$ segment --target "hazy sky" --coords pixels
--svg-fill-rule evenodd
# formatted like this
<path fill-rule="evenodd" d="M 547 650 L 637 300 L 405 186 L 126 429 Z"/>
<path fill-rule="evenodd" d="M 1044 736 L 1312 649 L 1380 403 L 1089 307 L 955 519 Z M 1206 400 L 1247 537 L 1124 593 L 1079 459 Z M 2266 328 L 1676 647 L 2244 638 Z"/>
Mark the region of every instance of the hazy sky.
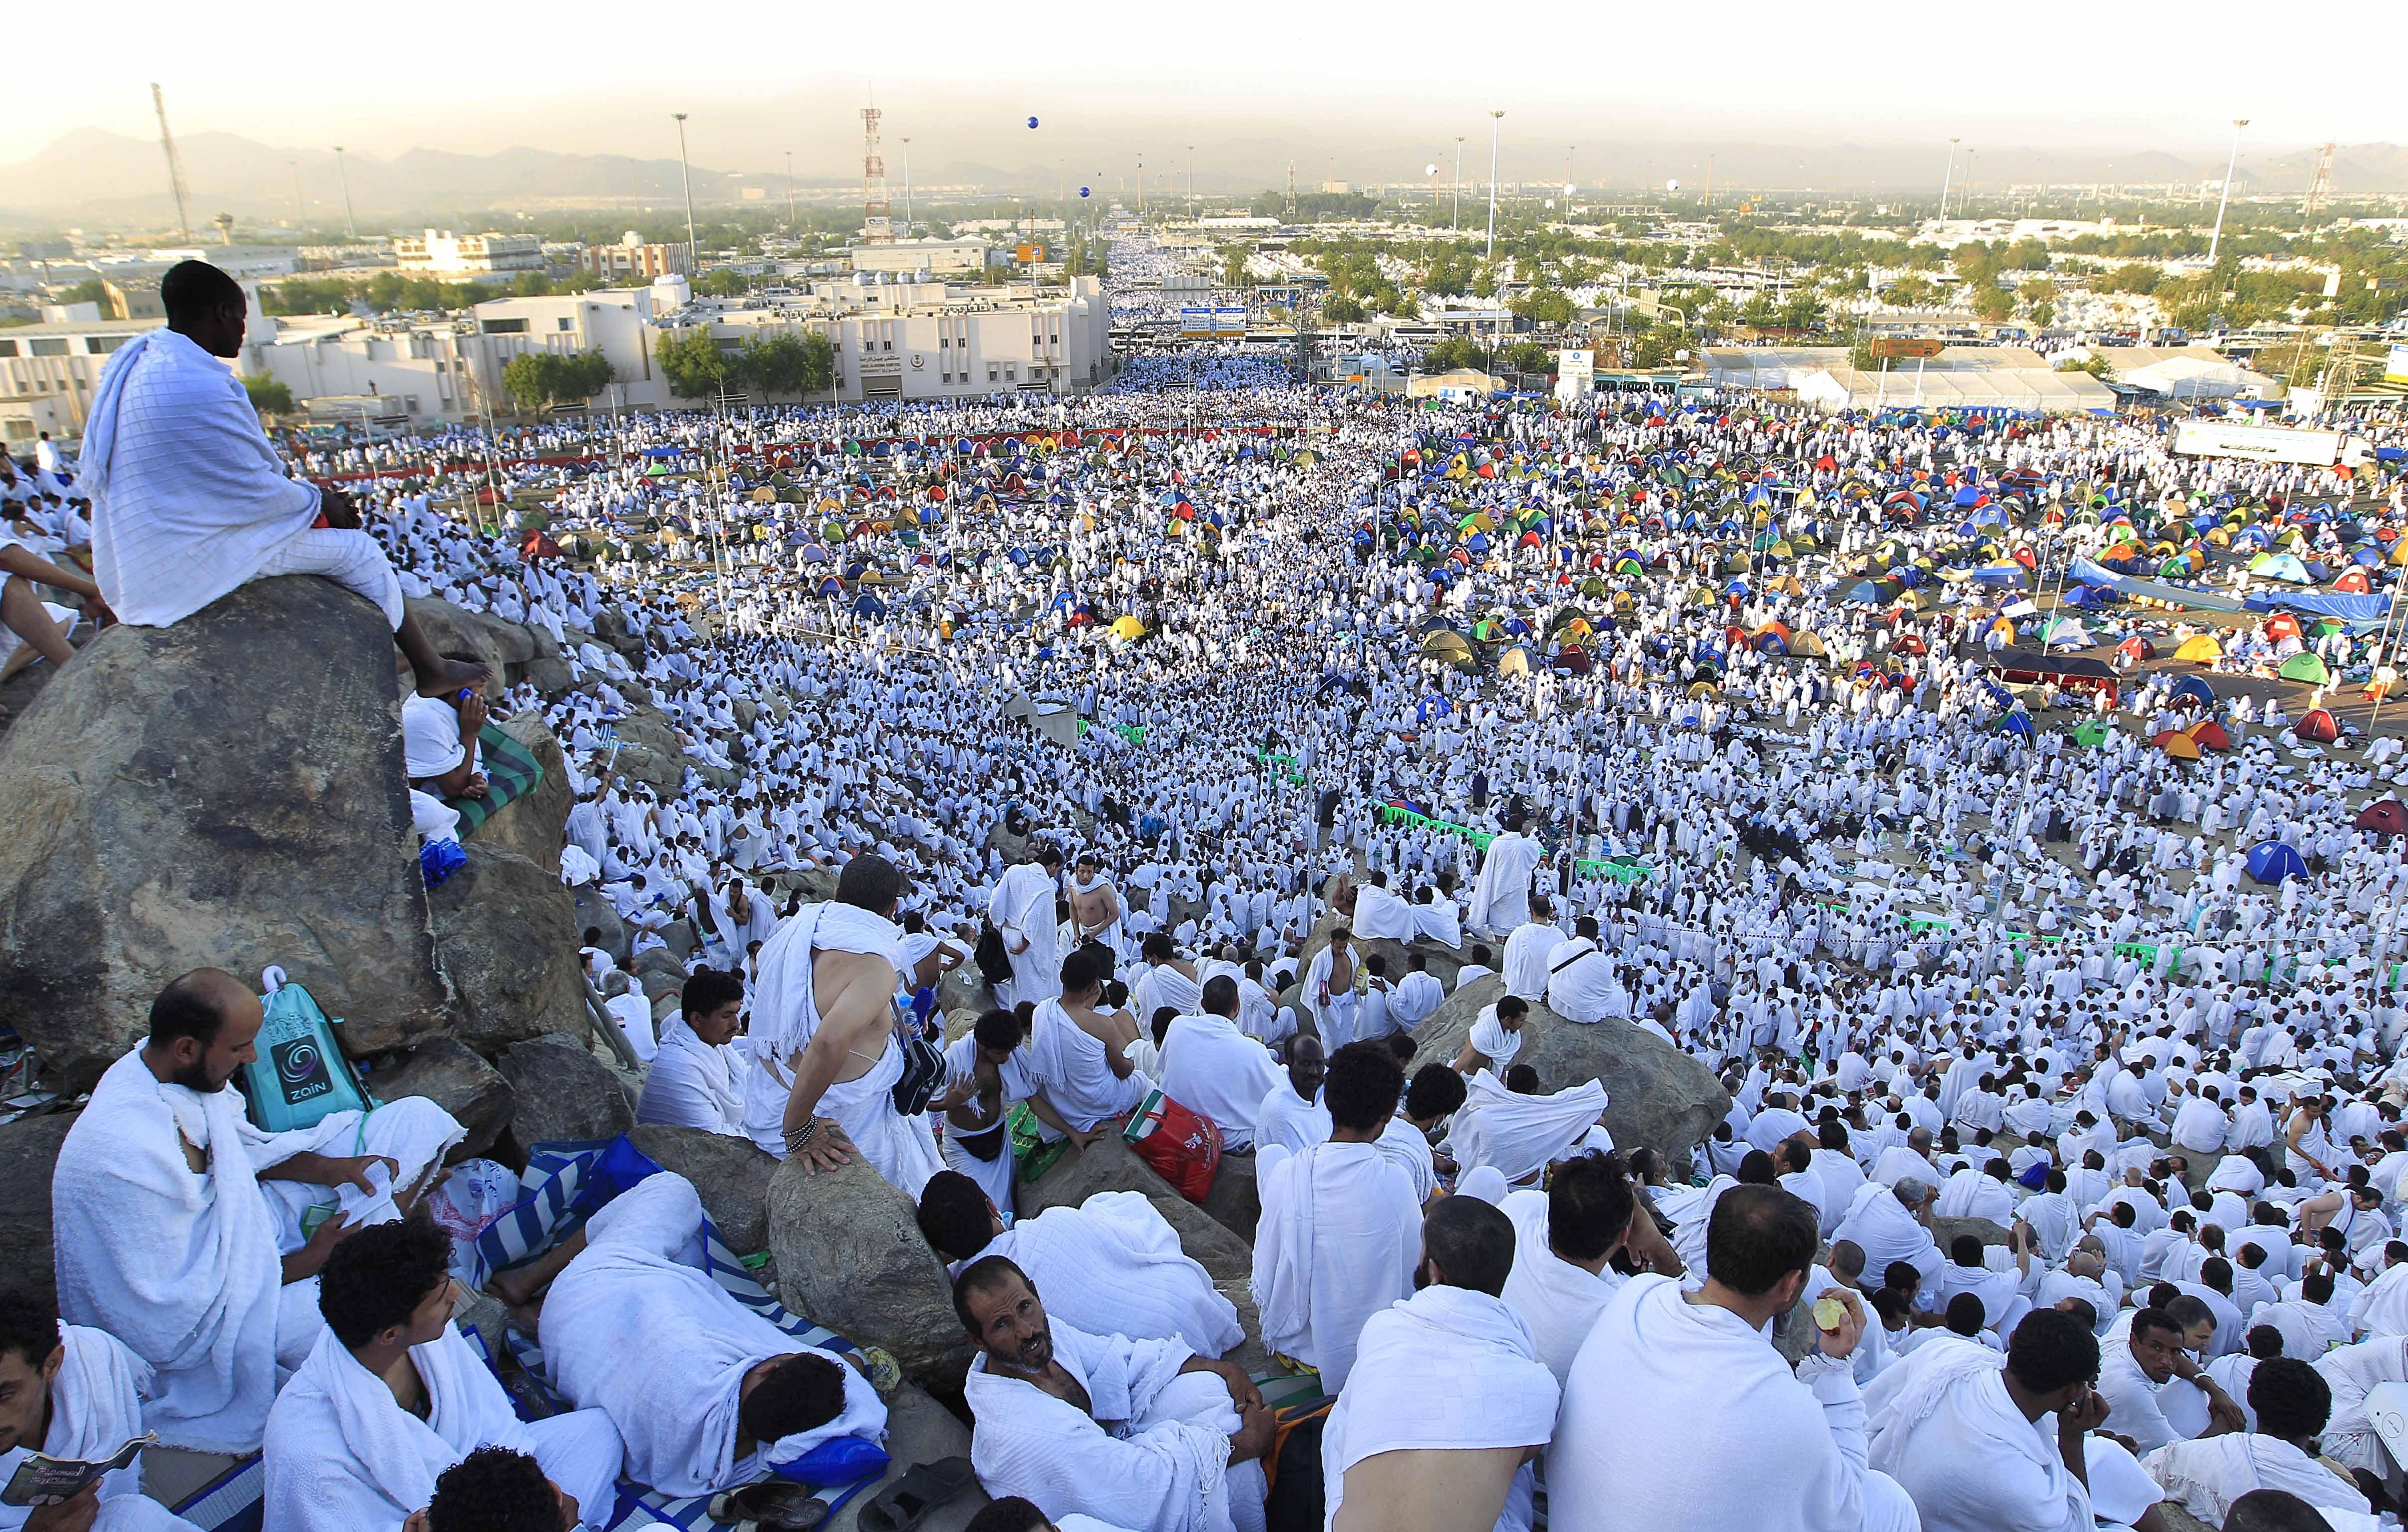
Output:
<path fill-rule="evenodd" d="M 1501 106 L 1504 174 L 1559 175 L 1567 142 L 1940 143 L 1950 133 L 1997 146 L 2207 152 L 2222 146 L 2232 116 L 2251 117 L 2250 142 L 2270 152 L 2308 143 L 2397 138 L 2403 128 L 2390 92 L 2332 89 L 2328 69 L 2257 67 L 2246 40 L 2272 40 L 2273 18 L 2244 28 L 2232 3 L 2192 10 L 2057 0 L 2002 7 L 1874 3 L 1812 7 L 1761 1 L 1612 7 L 1549 0 L 1489 7 L 1404 2 L 1377 7 L 1232 0 L 1208 7 L 1065 0 L 1050 5 L 768 5 L 754 0 L 601 10 L 433 0 L 398 12 L 390 7 L 256 1 L 203 26 L 152 0 L 110 8 L 108 45 L 15 72 L 0 136 L 0 161 L 22 158 L 75 126 L 152 136 L 148 81 L 163 82 L 177 132 L 227 131 L 279 145 L 335 142 L 387 155 L 415 145 L 478 153 L 509 145 L 658 155 L 676 152 L 670 109 L 685 109 L 694 161 L 727 169 L 780 169 L 789 150 L 801 175 L 856 172 L 860 106 L 872 97 L 888 111 L 890 175 L 909 133 L 915 164 L 1066 165 L 1071 181 L 1127 175 L 1143 151 L 1152 179 L 1194 144 L 1208 190 L 1215 157 L 1254 166 L 1297 154 L 1300 178 L 1408 179 L 1467 135 L 1467 163 L 1484 154 L 1488 108 Z M 2397 36 L 2397 0 L 2333 0 L 2315 11 L 2322 37 Z"/>

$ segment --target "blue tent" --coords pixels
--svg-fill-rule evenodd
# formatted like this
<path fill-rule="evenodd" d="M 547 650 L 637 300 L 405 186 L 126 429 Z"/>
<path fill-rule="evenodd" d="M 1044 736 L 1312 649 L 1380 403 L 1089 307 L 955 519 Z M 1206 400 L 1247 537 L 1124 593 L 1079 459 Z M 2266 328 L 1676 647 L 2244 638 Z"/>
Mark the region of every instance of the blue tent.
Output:
<path fill-rule="evenodd" d="M 2255 846 L 2249 851 L 2246 863 L 2249 874 L 2256 881 L 2265 884 L 2277 884 L 2291 877 L 2307 878 L 2308 873 L 2300 854 L 2293 847 L 2280 841 L 2269 840 Z"/>
<path fill-rule="evenodd" d="M 2001 731 L 2017 735 L 2026 739 L 2033 737 L 2033 725 L 2028 713 L 2021 711 L 2009 712 L 2000 722 L 1999 728 Z"/>
<path fill-rule="evenodd" d="M 2214 693 L 2202 677 L 2194 674 L 2183 677 L 2171 690 L 2169 701 L 2179 701 L 2186 698 L 2193 698 L 2205 706 L 2214 707 L 2217 701 Z"/>

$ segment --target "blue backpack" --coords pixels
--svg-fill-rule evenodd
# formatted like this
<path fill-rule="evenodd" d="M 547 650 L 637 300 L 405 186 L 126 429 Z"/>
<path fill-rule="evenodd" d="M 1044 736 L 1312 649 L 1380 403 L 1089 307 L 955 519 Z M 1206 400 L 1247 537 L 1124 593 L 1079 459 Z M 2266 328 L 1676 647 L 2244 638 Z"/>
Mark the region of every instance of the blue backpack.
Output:
<path fill-rule="evenodd" d="M 337 1041 L 334 1027 L 304 987 L 284 981 L 281 970 L 271 968 L 265 974 L 265 1020 L 256 1041 L 257 1059 L 242 1067 L 240 1080 L 253 1125 L 271 1133 L 313 1127 L 330 1114 L 346 1110 L 368 1111 L 375 1106 Z"/>

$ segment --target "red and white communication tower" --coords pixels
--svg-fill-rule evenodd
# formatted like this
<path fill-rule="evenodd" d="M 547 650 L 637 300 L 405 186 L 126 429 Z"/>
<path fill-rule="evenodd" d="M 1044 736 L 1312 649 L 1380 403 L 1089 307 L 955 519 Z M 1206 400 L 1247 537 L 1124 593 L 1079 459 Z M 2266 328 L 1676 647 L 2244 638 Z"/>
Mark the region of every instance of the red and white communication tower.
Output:
<path fill-rule="evenodd" d="M 885 174 L 880 142 L 881 108 L 867 107 L 860 110 L 865 128 L 865 219 L 864 244 L 887 244 L 895 241 Z"/>

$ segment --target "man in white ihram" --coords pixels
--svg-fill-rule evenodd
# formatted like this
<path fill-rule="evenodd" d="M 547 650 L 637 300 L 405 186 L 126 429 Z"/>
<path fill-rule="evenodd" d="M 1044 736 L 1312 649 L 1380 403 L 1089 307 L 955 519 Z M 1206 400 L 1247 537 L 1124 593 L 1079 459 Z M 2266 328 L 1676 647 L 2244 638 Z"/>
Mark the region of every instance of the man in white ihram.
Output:
<path fill-rule="evenodd" d="M 1507 821 L 1506 830 L 1490 843 L 1472 890 L 1469 919 L 1472 929 L 1494 935 L 1506 934 L 1523 923 L 1526 918 L 1531 874 L 1543 857 L 1539 842 L 1522 832 L 1523 820 L 1518 816 Z"/>
<path fill-rule="evenodd" d="M 752 1039 L 754 1062 L 747 1075 L 746 1132 L 763 1150 L 781 1157 L 799 1156 L 813 1172 L 847 1163 L 849 1149 L 857 1149 L 888 1181 L 912 1199 L 943 1163 L 924 1114 L 897 1112 L 891 1093 L 904 1068 L 896 1031 L 895 993 L 902 965 L 901 931 L 890 918 L 900 897 L 900 874 L 884 858 L 865 851 L 844 865 L 832 901 L 805 905 L 780 925 L 759 955 Z"/>
<path fill-rule="evenodd" d="M 1254 1148 L 1256 1118 L 1268 1092 L 1283 1082 L 1280 1067 L 1268 1047 L 1242 1033 L 1238 1024 L 1239 995 L 1236 981 L 1226 974 L 1213 976 L 1203 987 L 1200 1014 L 1183 1015 L 1171 1021 L 1161 1050 L 1159 1084 L 1166 1096 L 1213 1121 L 1220 1128 L 1226 1149 L 1244 1152 Z"/>
<path fill-rule="evenodd" d="M 286 477 L 241 383 L 224 362 L 239 355 L 247 321 L 246 294 L 230 276 L 203 261 L 186 261 L 169 269 L 159 286 L 166 326 L 136 337 L 111 354 L 92 399 L 77 489 L 93 502 L 94 578 L 118 618 L 136 627 L 171 627 L 250 582 L 292 573 L 323 575 L 377 604 L 412 668 L 421 696 L 446 696 L 484 679 L 483 666 L 444 658 L 407 610 L 397 574 L 346 496 Z"/>
<path fill-rule="evenodd" d="M 1842 1311 L 1794 1373 L 1767 1337 L 1770 1322 L 1794 1308 L 1818 1250 L 1817 1209 L 1778 1186 L 1739 1185 L 1721 1195 L 1709 1217 L 1706 1283 L 1693 1295 L 1666 1276 L 1633 1277 L 1609 1303 L 1573 1362 L 1547 1468 L 1552 1526 L 1571 1532 L 1912 1532 L 1918 1525 L 1913 1502 L 1896 1481 L 1867 1467 L 1865 1413 L 1849 1361 L 1866 1325 L 1864 1308 L 1851 1289 L 1830 1290 Z M 1696 1457 L 1703 1442 L 1716 1444 L 1713 1463 Z M 1686 1473 L 1665 1466 L 1696 1463 Z"/>
<path fill-rule="evenodd" d="M 988 917 L 1001 937 L 1012 969 L 1009 1004 L 1038 1003 L 1059 996 L 1061 954 L 1056 903 L 1064 854 L 1049 843 L 1033 848 L 1030 860 L 1008 868 L 990 897 Z"/>

